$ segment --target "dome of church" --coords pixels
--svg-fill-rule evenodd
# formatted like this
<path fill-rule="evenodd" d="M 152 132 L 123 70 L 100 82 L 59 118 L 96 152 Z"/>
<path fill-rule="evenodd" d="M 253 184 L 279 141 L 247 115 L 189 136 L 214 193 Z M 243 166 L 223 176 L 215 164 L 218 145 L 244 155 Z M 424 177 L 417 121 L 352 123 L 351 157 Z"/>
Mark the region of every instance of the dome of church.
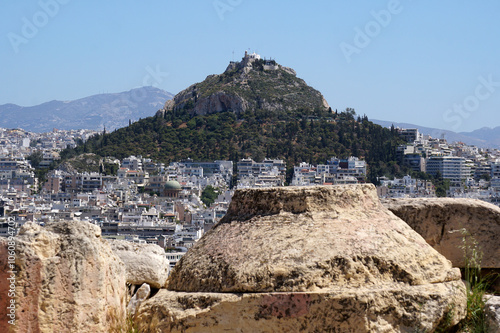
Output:
<path fill-rule="evenodd" d="M 180 183 L 174 180 L 170 181 L 167 181 L 164 186 L 164 189 L 167 190 L 180 190 L 182 189 Z"/>

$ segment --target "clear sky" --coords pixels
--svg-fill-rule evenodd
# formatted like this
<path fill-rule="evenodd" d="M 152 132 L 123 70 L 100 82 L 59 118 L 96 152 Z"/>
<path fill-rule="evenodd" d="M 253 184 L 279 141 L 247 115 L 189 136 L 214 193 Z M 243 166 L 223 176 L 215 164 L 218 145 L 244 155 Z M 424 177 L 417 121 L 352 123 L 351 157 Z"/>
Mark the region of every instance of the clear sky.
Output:
<path fill-rule="evenodd" d="M 71 100 L 103 92 L 119 92 L 145 85 L 154 85 L 174 94 L 211 74 L 223 72 L 231 59 L 240 60 L 246 48 L 296 70 L 298 76 L 322 93 L 333 109 L 355 108 L 357 113 L 372 118 L 448 129 L 460 132 L 500 125 L 500 0 L 471 1 L 455 0 L 426 1 L 408 0 L 360 1 L 320 0 L 316 1 L 228 0 L 150 0 L 146 1 L 130 0 L 0 0 L 0 104 L 11 103 L 28 106 L 52 100 Z"/>

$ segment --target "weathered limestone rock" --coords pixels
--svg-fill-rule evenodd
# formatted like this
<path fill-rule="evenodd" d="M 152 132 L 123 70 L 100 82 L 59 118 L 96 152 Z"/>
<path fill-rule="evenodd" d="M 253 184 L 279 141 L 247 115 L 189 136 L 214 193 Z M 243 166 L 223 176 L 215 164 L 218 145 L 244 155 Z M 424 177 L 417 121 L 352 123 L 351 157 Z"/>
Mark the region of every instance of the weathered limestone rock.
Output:
<path fill-rule="evenodd" d="M 487 325 L 490 332 L 500 332 L 500 296 L 488 296 L 487 295 L 488 299 L 485 304 L 485 312 Z"/>
<path fill-rule="evenodd" d="M 500 269 L 500 244 L 499 240 L 500 230 L 500 208 L 494 205 L 479 200 L 469 199 L 437 198 L 417 198 L 413 199 L 389 199 L 384 201 L 384 205 L 396 215 L 406 222 L 416 231 L 435 249 L 451 261 L 454 267 L 464 267 L 464 253 L 461 247 L 463 243 L 463 234 L 459 231 L 464 229 L 476 240 L 483 254 L 481 265 L 484 268 L 491 268 Z"/>
<path fill-rule="evenodd" d="M 255 189 L 237 191 L 225 217 L 191 249 L 175 267 L 169 280 L 168 289 L 180 291 L 234 292 L 309 291 L 336 286 L 356 287 L 404 282 L 409 285 L 419 285 L 460 279 L 460 273 L 452 268 L 448 260 L 431 248 L 422 237 L 381 205 L 373 186 L 369 185 L 354 186 L 328 186 L 287 188 Z"/>
<path fill-rule="evenodd" d="M 174 268 L 168 282 L 168 291 L 163 291 L 142 304 L 136 317 L 140 330 L 146 332 L 184 331 L 189 332 L 225 330 L 279 332 L 302 330 L 306 332 L 321 331 L 350 332 L 405 332 L 417 327 L 432 333 L 446 318 L 454 325 L 465 315 L 465 289 L 458 269 L 451 268 L 451 263 L 429 246 L 421 236 L 380 204 L 374 185 L 351 185 L 346 186 L 291 187 L 241 190 L 236 191 L 226 216 L 191 249 Z"/>
<path fill-rule="evenodd" d="M 148 298 L 151 292 L 151 290 L 150 286 L 146 283 L 144 283 L 137 291 L 134 295 L 129 302 L 127 307 L 127 311 L 130 315 L 134 315 L 135 314 L 137 309 L 141 304 L 144 301 Z"/>
<path fill-rule="evenodd" d="M 140 244 L 127 241 L 117 240 L 110 240 L 109 242 L 113 251 L 123 262 L 126 268 L 126 275 L 127 283 L 135 285 L 140 285 L 146 283 L 155 288 L 161 288 L 165 285 L 169 272 L 169 262 L 166 257 L 165 252 L 160 246 L 152 244 Z"/>
<path fill-rule="evenodd" d="M 196 104 L 194 110 L 195 114 L 206 114 L 209 112 L 220 112 L 224 111 L 231 110 L 236 113 L 243 112 L 248 108 L 248 103 L 239 96 L 235 94 L 228 94 L 222 91 L 216 93 L 201 99 Z"/>
<path fill-rule="evenodd" d="M 31 223 L 24 224 L 15 240 L 16 245 L 15 262 L 16 326 L 9 325 L 5 314 L 6 302 L 10 301 L 3 292 L 0 298 L 0 332 L 8 332 L 11 328 L 16 332 L 105 332 L 122 327 L 126 324 L 126 286 L 124 265 L 112 251 L 108 243 L 101 238 L 101 231 L 99 227 L 86 222 L 75 221 L 50 223 L 45 228 Z M 4 237 L 0 242 L 0 268 L 4 268 L 6 264 L 5 248 L 8 245 Z M 5 282 L 7 271 L 0 269 L 0 283 Z"/>
<path fill-rule="evenodd" d="M 431 332 L 448 316 L 452 316 L 452 323 L 456 324 L 458 319 L 453 311 L 463 312 L 462 305 L 452 306 L 464 302 L 464 298 L 457 291 L 457 285 L 454 281 L 443 283 L 409 287 L 396 285 L 377 288 L 341 288 L 334 290 L 312 292 L 254 293 L 191 293 L 170 291 L 163 289 L 155 296 L 142 303 L 136 318 L 140 332 L 146 333 L 161 332 L 291 332 L 354 332 L 358 333 L 391 332 Z"/>
<path fill-rule="evenodd" d="M 212 94 L 198 99 L 194 107 L 194 113 L 202 115 L 212 112 L 221 112 L 230 110 L 237 113 L 244 112 L 248 107 L 248 102 L 236 94 L 227 93 L 223 91 L 219 91 Z M 199 94 L 196 83 L 177 94 L 171 101 L 165 104 L 165 109 L 181 109 L 186 106 L 193 96 L 195 96 Z"/>

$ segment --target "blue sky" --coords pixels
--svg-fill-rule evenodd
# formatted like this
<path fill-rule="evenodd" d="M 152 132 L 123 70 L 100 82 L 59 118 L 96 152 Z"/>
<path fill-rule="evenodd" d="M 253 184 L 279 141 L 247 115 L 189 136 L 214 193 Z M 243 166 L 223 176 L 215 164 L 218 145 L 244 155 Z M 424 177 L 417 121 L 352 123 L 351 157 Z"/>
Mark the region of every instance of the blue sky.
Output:
<path fill-rule="evenodd" d="M 342 110 L 349 106 L 371 118 L 411 123 L 459 131 L 469 131 L 486 126 L 491 127 L 500 126 L 500 2 L 493 0 L 476 2 L 455 0 L 431 1 L 404 0 L 376 1 L 331 1 L 191 0 L 180 1 L 158 0 L 143 1 L 121 0 L 27 0 L 21 1 L 3 0 L 0 15 L 0 104 L 11 103 L 28 106 L 51 100 L 70 100 L 104 92 L 120 92 L 144 85 L 152 85 L 176 93 L 211 74 L 223 72 L 231 59 L 240 60 L 246 48 L 293 68 L 307 83 L 322 92 L 332 108 Z"/>

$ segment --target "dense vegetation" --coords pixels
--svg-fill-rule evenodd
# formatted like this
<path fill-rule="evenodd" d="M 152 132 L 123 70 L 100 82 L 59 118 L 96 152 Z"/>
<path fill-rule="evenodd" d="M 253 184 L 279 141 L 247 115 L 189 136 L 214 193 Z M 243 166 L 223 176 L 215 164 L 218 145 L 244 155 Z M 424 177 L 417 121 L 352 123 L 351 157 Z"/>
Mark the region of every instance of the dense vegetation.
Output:
<path fill-rule="evenodd" d="M 205 206 L 209 207 L 214 203 L 217 198 L 218 194 L 218 189 L 217 189 L 210 185 L 207 185 L 201 194 L 201 200 L 205 205 Z"/>
<path fill-rule="evenodd" d="M 343 112 L 300 110 L 294 113 L 257 110 L 238 114 L 227 112 L 193 116 L 184 110 L 159 113 L 153 117 L 146 118 L 111 133 L 96 135 L 83 144 L 74 149 L 66 149 L 61 154 L 63 160 L 85 153 L 94 153 L 101 156 L 111 156 L 121 159 L 130 155 L 139 155 L 167 163 L 187 158 L 198 160 L 215 160 L 220 159 L 236 161 L 245 157 L 250 157 L 257 161 L 267 158 L 280 158 L 286 160 L 289 168 L 288 178 L 291 177 L 292 166 L 304 161 L 315 164 L 324 163 L 333 156 L 342 157 L 357 156 L 366 160 L 369 166 L 369 181 L 376 182 L 376 177 L 382 175 L 399 175 L 406 171 L 399 166 L 395 157 L 395 147 L 401 142 L 396 132 L 371 123 L 366 116 L 356 118 L 354 110 L 348 109 Z"/>

